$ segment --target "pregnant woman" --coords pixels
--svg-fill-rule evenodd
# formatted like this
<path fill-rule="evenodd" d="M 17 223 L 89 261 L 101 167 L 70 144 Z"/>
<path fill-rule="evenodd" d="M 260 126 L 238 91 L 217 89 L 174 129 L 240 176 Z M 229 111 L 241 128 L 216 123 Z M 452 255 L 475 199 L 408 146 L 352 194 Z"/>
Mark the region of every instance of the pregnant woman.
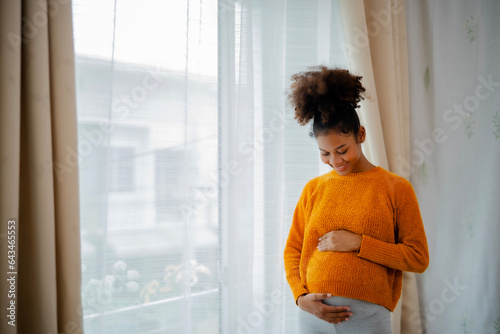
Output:
<path fill-rule="evenodd" d="M 429 259 L 426 237 L 416 197 L 412 187 L 407 180 L 370 163 L 363 153 L 361 146 L 366 137 L 366 130 L 360 123 L 356 110 L 365 90 L 361 83 L 361 77 L 350 74 L 348 70 L 319 67 L 312 70 L 294 75 L 289 98 L 295 109 L 295 117 L 300 125 L 305 125 L 312 120 L 312 130 L 310 135 L 316 139 L 322 162 L 331 166 L 334 170 L 311 180 L 306 184 L 296 207 L 284 254 L 286 275 L 297 304 L 300 308 L 299 323 L 300 334 L 329 333 L 373 333 L 380 334 L 391 333 L 390 317 L 400 297 L 402 286 L 402 271 L 422 272 L 427 268 Z"/>

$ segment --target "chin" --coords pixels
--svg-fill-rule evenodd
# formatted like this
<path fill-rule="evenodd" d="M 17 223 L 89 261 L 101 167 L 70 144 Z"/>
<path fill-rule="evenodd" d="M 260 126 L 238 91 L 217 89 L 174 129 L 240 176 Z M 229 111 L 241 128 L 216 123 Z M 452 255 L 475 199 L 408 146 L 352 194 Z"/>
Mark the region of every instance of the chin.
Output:
<path fill-rule="evenodd" d="M 337 173 L 338 174 L 342 176 L 345 176 L 351 173 L 351 171 L 350 170 L 346 170 L 340 171 L 335 170 Z"/>

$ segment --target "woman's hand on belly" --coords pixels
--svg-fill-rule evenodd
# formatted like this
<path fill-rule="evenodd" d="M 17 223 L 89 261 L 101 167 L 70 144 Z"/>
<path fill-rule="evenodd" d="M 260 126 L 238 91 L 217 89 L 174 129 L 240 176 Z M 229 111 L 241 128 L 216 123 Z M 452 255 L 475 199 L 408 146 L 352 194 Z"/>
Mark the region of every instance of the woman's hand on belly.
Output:
<path fill-rule="evenodd" d="M 335 251 L 340 252 L 359 251 L 361 244 L 362 240 L 362 236 L 358 234 L 353 233 L 346 230 L 334 230 L 336 231 L 331 231 L 319 238 L 318 249 L 320 251 Z"/>
<path fill-rule="evenodd" d="M 309 293 L 298 298 L 297 303 L 300 308 L 305 311 L 312 314 L 318 318 L 322 320 L 326 321 L 330 323 L 337 324 L 349 319 L 352 314 L 351 312 L 347 312 L 351 309 L 348 307 L 339 307 L 327 305 L 322 302 L 323 299 L 329 298 L 333 295 L 324 293 Z"/>

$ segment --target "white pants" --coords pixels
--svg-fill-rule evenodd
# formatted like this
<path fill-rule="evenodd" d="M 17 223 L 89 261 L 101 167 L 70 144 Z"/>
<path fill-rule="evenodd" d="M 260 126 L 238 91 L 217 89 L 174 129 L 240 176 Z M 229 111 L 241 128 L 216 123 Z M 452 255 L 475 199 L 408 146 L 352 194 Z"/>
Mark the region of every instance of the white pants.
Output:
<path fill-rule="evenodd" d="M 348 321 L 344 321 L 339 324 L 332 324 L 320 319 L 309 313 L 301 310 L 298 318 L 300 334 L 392 334 L 391 323 L 391 312 L 385 307 L 365 301 L 354 299 L 335 296 L 322 301 L 326 304 L 334 306 L 348 306 L 352 315 Z"/>

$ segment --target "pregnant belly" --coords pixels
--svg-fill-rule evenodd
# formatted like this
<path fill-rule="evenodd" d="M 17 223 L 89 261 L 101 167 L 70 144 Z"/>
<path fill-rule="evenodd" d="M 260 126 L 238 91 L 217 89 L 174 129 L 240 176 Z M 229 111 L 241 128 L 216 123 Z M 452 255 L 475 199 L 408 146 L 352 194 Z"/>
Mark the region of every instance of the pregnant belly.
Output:
<path fill-rule="evenodd" d="M 316 250 L 309 259 L 306 270 L 306 283 L 328 281 L 345 282 L 355 282 L 360 285 L 372 285 L 374 280 L 380 280 L 379 284 L 387 284 L 387 281 L 384 282 L 384 277 L 387 277 L 387 272 L 388 268 L 363 259 L 358 257 L 355 252 L 321 252 Z"/>

